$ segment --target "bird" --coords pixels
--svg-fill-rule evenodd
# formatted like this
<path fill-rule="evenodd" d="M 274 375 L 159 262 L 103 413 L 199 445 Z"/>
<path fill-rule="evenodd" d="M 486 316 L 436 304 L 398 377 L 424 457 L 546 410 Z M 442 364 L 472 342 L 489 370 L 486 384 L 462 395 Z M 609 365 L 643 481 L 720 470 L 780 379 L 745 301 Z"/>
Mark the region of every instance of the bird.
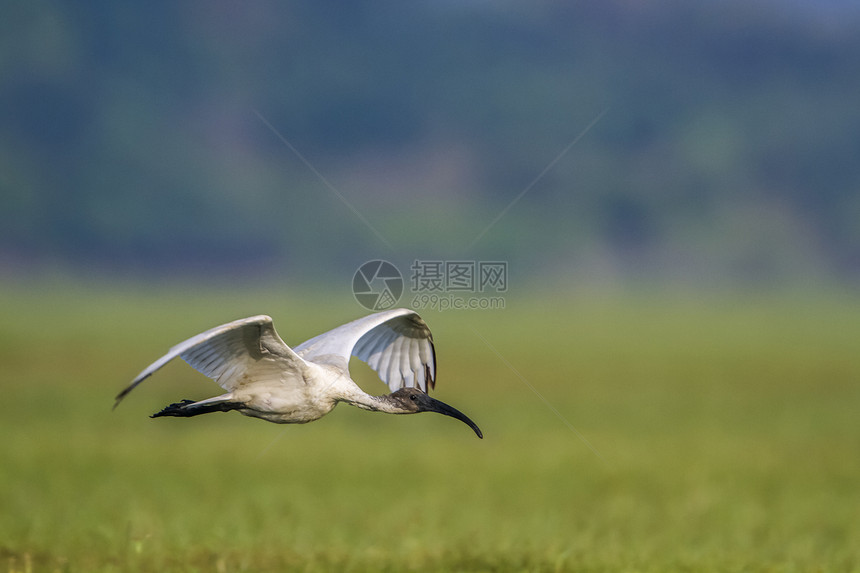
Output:
<path fill-rule="evenodd" d="M 427 324 L 415 311 L 400 308 L 375 313 L 344 324 L 291 348 L 277 334 L 271 316 L 258 315 L 233 321 L 210 329 L 173 346 L 167 353 L 144 369 L 115 398 L 114 409 L 138 385 L 176 357 L 180 357 L 197 371 L 215 380 L 227 393 L 199 401 L 185 399 L 167 406 L 150 417 L 190 417 L 208 413 L 234 411 L 278 424 L 300 424 L 315 421 L 330 412 L 339 403 L 343 402 L 364 410 L 396 414 L 434 412 L 460 420 L 471 428 L 480 439 L 484 438 L 481 430 L 469 417 L 453 407 L 428 395 L 429 390 L 435 388 L 436 361 L 433 337 Z M 355 356 L 368 364 L 391 391 L 388 395 L 372 395 L 365 392 L 349 377 L 349 356 Z"/>

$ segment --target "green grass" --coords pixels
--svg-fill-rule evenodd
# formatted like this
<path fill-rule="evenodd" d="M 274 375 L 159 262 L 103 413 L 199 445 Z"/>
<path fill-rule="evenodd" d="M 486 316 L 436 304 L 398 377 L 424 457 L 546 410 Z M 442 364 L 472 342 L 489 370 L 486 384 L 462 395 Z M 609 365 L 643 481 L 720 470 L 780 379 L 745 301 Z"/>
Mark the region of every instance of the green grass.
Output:
<path fill-rule="evenodd" d="M 111 412 L 114 394 L 141 369 L 175 342 L 220 322 L 260 312 L 272 314 L 281 335 L 292 344 L 362 313 L 348 295 L 325 297 L 263 290 L 241 297 L 226 290 L 200 290 L 188 286 L 149 291 L 115 288 L 2 289 L 0 298 L 0 571 L 756 571 L 767 572 L 860 571 L 860 302 L 848 296 L 733 297 L 568 295 L 508 301 L 507 311 L 424 312 L 435 333 L 440 367 L 436 396 L 469 414 L 484 430 L 483 442 L 453 419 L 430 415 L 399 417 L 367 413 L 341 405 L 324 419 L 305 426 L 279 426 L 229 413 L 190 419 L 148 419 L 148 415 L 174 400 L 212 396 L 220 389 L 182 363 L 170 364 Z M 381 394 L 384 387 L 359 368 L 364 388 Z"/>

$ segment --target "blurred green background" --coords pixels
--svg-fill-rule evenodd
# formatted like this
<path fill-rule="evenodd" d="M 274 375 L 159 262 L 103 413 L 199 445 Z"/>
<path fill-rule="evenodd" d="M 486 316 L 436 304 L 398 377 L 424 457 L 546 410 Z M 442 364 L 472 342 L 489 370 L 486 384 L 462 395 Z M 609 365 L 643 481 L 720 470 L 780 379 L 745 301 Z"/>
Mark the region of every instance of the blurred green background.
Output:
<path fill-rule="evenodd" d="M 860 329 L 860 106 L 860 9 L 842 0 L 541 3 L 430 2 L 329 5 L 306 2 L 39 2 L 4 5 L 0 42 L 0 571 L 860 571 L 860 362 L 856 358 Z M 152 421 L 147 415 L 178 399 L 209 397 L 220 389 L 182 363 L 171 364 L 111 413 L 114 394 L 172 344 L 224 321 L 268 313 L 291 345 L 365 313 L 350 292 L 355 269 L 369 259 L 389 259 L 403 272 L 407 290 L 399 305 L 411 306 L 409 267 L 414 260 L 507 262 L 503 310 L 421 311 L 435 334 L 440 371 L 436 396 L 469 414 L 484 430 L 483 442 L 455 421 L 439 416 L 378 416 L 343 406 L 308 426 L 279 426 L 230 414 Z M 368 392 L 385 391 L 368 367 L 354 363 L 355 377 Z"/>
<path fill-rule="evenodd" d="M 338 277 L 370 258 L 384 256 L 399 265 L 427 257 L 509 260 L 518 280 L 542 283 L 554 278 L 600 281 L 664 278 L 695 283 L 813 281 L 821 277 L 856 281 L 860 263 L 860 136 L 860 74 L 860 9 L 837 0 L 481 3 L 477 2 L 360 3 L 344 6 L 264 1 L 249 4 L 69 2 L 42 0 L 6 6 L 0 36 L 0 255 L 6 273 L 59 267 L 68 272 L 223 275 L 232 269 L 311 281 Z M 379 232 L 379 238 L 273 131 L 285 139 Z M 601 120 L 535 183 L 535 178 L 602 112 Z M 529 192 L 473 245 L 474 238 L 527 187 Z"/>

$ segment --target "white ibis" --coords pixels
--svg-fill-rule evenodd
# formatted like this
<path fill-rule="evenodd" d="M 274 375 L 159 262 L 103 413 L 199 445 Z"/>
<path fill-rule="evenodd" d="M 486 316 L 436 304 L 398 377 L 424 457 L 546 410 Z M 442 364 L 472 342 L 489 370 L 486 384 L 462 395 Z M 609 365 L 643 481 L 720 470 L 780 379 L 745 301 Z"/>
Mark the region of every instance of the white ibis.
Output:
<path fill-rule="evenodd" d="M 170 405 L 151 416 L 189 417 L 207 413 L 236 410 L 242 414 L 277 423 L 307 423 L 321 418 L 342 401 L 365 410 L 397 414 L 435 412 L 458 419 L 470 426 L 480 439 L 483 435 L 477 424 L 456 409 L 427 395 L 428 390 L 435 387 L 436 367 L 433 340 L 428 326 L 418 314 L 408 309 L 395 309 L 373 314 L 348 323 L 313 338 L 292 349 L 276 333 L 271 316 L 260 315 L 234 321 L 211 329 L 174 346 L 163 356 L 143 370 L 117 397 L 114 407 L 140 383 L 177 356 L 203 374 L 215 380 L 227 393 L 199 401 L 185 400 Z M 352 354 L 372 367 L 391 390 L 391 394 L 375 396 L 366 393 L 350 378 L 348 364 Z"/>

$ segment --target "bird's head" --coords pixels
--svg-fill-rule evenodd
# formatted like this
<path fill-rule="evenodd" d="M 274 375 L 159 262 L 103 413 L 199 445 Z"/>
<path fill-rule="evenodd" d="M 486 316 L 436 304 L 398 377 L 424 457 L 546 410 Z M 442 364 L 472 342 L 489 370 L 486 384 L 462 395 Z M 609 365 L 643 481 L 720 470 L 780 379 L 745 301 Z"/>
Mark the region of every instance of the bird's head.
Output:
<path fill-rule="evenodd" d="M 401 388 L 388 396 L 389 400 L 397 406 L 401 413 L 435 412 L 458 419 L 471 427 L 479 438 L 483 438 L 482 432 L 475 423 L 464 414 L 458 410 L 442 402 L 431 397 L 421 390 L 417 388 Z"/>

